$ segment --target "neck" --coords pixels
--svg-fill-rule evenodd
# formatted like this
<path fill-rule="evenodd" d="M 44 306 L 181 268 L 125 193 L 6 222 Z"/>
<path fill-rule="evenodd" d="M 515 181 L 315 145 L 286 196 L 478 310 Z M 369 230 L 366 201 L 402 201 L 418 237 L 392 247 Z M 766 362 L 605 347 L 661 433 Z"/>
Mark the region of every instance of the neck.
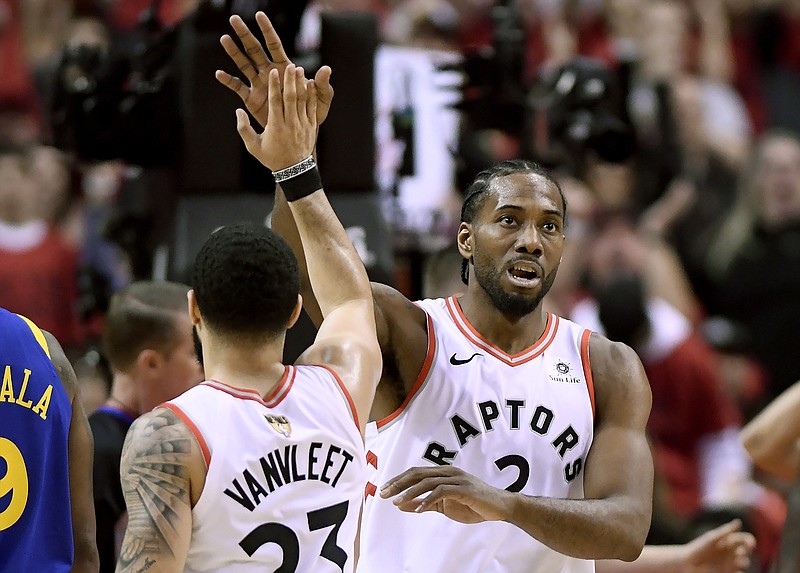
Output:
<path fill-rule="evenodd" d="M 263 396 L 268 394 L 280 381 L 285 371 L 285 367 L 282 361 L 283 355 L 284 336 L 264 344 L 243 344 L 239 341 L 210 340 L 207 336 L 203 343 L 204 370 L 206 379 L 213 380 L 237 387 L 256 390 Z"/>
<path fill-rule="evenodd" d="M 470 323 L 483 337 L 508 354 L 516 354 L 533 345 L 541 336 L 546 328 L 547 316 L 542 307 L 541 303 L 530 313 L 522 317 L 505 315 L 496 308 L 486 293 L 477 285 L 470 284 L 467 293 L 458 299 L 465 316 Z"/>
<path fill-rule="evenodd" d="M 115 372 L 114 374 L 111 392 L 106 404 L 115 408 L 121 409 L 135 417 L 142 414 L 136 381 L 126 374 Z"/>

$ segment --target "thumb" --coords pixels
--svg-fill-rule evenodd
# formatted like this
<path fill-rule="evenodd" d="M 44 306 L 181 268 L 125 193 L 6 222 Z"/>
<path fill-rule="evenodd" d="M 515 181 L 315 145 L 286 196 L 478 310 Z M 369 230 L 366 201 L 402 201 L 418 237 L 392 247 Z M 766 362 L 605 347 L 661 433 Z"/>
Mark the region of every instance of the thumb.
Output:
<path fill-rule="evenodd" d="M 330 83 L 330 79 L 332 74 L 332 69 L 326 65 L 320 68 L 316 74 L 314 80 L 320 102 L 325 105 L 330 105 L 334 92 L 333 88 Z"/>
<path fill-rule="evenodd" d="M 236 110 L 237 130 L 248 151 L 249 152 L 253 153 L 253 150 L 257 148 L 258 142 L 258 136 L 257 134 L 250 124 L 249 119 L 246 113 L 243 109 L 239 108 Z"/>
<path fill-rule="evenodd" d="M 325 88 L 330 86 L 330 80 L 332 72 L 331 66 L 323 65 L 317 72 L 314 78 L 318 88 Z"/>

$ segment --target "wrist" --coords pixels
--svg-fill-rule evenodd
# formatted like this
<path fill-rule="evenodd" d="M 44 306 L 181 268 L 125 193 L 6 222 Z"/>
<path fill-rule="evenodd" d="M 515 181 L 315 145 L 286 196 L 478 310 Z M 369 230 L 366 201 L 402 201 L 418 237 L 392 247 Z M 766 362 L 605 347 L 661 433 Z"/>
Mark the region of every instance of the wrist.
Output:
<path fill-rule="evenodd" d="M 525 508 L 525 502 L 528 498 L 524 494 L 516 493 L 505 490 L 499 490 L 499 496 L 498 505 L 500 516 L 499 521 L 503 521 L 516 526 L 518 522 L 517 516 L 523 513 L 529 512 L 530 508 Z"/>
<path fill-rule="evenodd" d="M 295 163 L 280 169 L 276 169 L 272 170 L 273 176 L 277 184 L 279 184 L 289 179 L 300 175 L 316 166 L 316 162 L 311 154 L 303 159 Z"/>
<path fill-rule="evenodd" d="M 287 201 L 292 202 L 298 200 L 311 194 L 322 188 L 321 178 L 313 157 L 311 156 L 295 164 L 284 169 L 272 172 L 276 182 L 283 191 Z"/>

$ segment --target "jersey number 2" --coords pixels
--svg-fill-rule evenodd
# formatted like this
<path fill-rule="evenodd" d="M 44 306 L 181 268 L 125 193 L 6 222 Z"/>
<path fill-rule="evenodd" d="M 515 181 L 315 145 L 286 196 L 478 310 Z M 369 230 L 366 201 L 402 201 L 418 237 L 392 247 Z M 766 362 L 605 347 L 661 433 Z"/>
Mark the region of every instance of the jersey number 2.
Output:
<path fill-rule="evenodd" d="M 298 536 L 292 529 L 280 523 L 270 522 L 258 526 L 245 537 L 239 544 L 248 556 L 252 556 L 258 548 L 268 543 L 275 543 L 283 550 L 283 563 L 272 573 L 294 573 L 299 563 L 300 551 Z M 337 536 L 340 528 L 346 517 L 348 511 L 349 501 L 345 501 L 337 504 L 307 513 L 309 530 L 314 531 L 333 526 L 323 545 L 320 556 L 336 564 L 343 571 L 348 556 L 344 550 L 337 545 Z"/>
<path fill-rule="evenodd" d="M 0 531 L 7 529 L 16 523 L 22 515 L 27 504 L 29 489 L 29 483 L 26 465 L 21 452 L 15 443 L 6 438 L 0 437 L 0 458 L 5 461 L 6 469 L 5 474 L 0 479 L 0 499 L 10 494 L 11 498 L 5 510 L 0 511 Z"/>

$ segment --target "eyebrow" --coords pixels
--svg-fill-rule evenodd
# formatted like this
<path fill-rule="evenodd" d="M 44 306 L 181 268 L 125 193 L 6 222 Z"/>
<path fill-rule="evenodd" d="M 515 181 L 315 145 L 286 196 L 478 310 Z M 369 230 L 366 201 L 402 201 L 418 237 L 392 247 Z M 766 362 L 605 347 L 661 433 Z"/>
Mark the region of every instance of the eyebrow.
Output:
<path fill-rule="evenodd" d="M 515 211 L 524 211 L 525 209 L 521 206 L 510 204 L 505 204 L 496 208 L 496 211 L 510 210 Z M 564 214 L 560 210 L 556 209 L 545 209 L 543 214 L 557 216 L 564 220 Z"/>
<path fill-rule="evenodd" d="M 524 211 L 524 208 L 517 205 L 505 204 L 496 208 L 496 211 L 507 210 Z"/>

